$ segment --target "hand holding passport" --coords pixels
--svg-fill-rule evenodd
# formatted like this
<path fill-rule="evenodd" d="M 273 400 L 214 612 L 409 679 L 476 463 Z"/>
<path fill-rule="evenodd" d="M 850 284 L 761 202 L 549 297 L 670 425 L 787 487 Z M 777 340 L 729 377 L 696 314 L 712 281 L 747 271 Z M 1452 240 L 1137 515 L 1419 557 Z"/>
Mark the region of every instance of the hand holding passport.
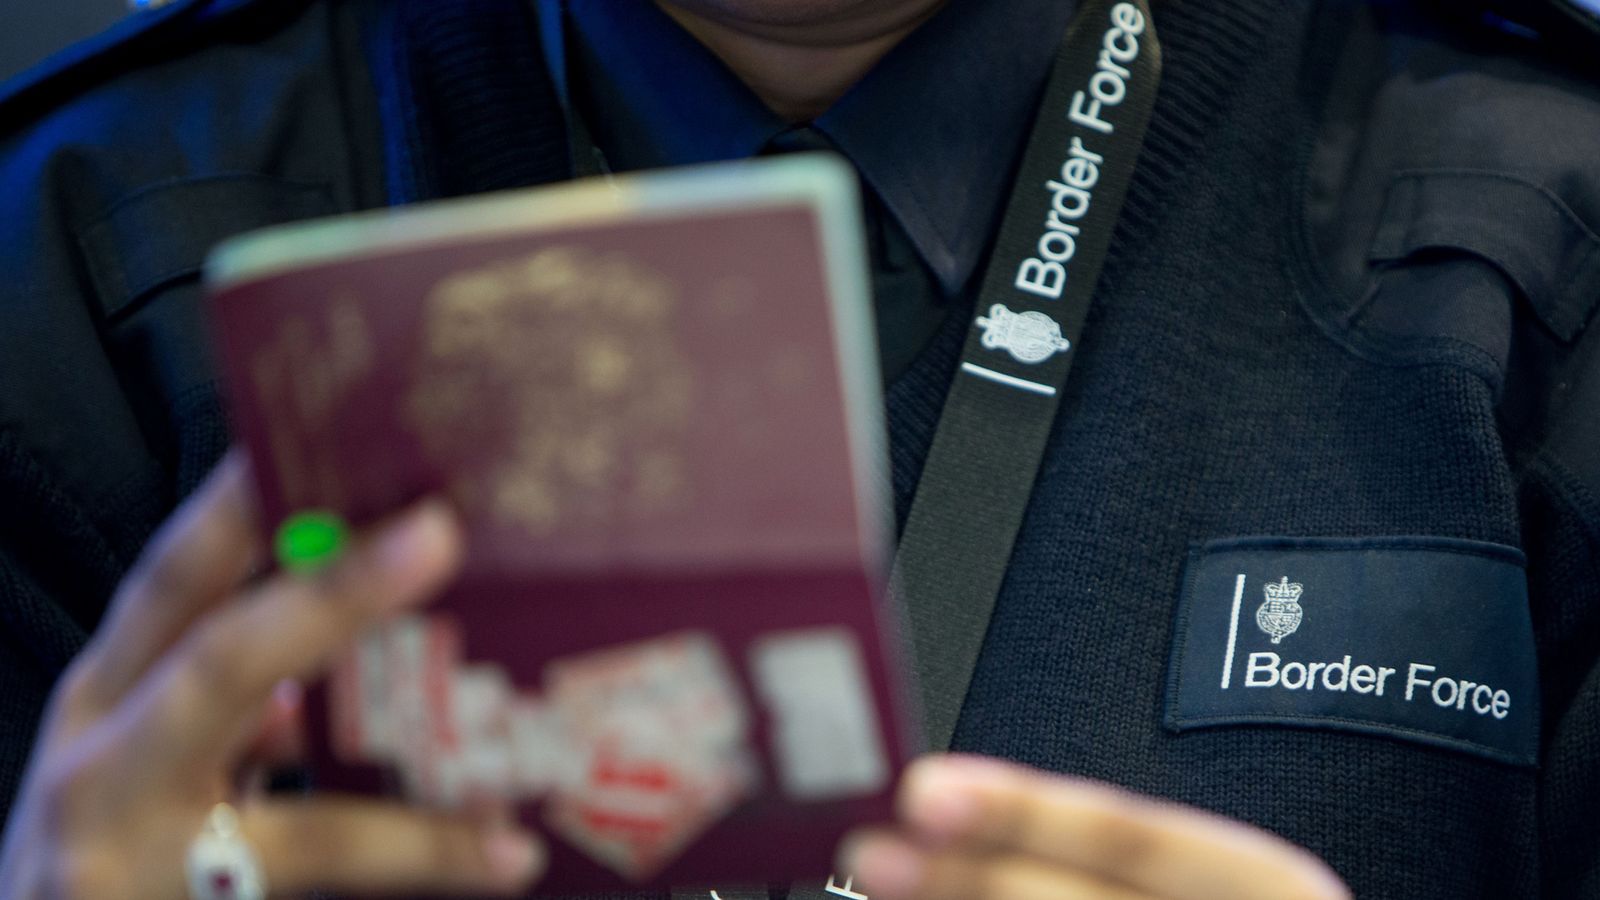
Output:
<path fill-rule="evenodd" d="M 392 621 L 366 636 L 337 667 L 312 714 L 318 788 L 395 793 L 445 809 L 486 797 L 508 800 L 552 842 L 551 891 L 825 877 L 839 836 L 856 824 L 890 819 L 894 777 L 914 751 L 894 619 L 882 596 L 890 533 L 880 400 L 853 174 L 825 157 L 792 157 L 502 194 L 277 228 L 231 241 L 216 252 L 207 271 L 237 431 L 255 459 L 263 512 L 270 528 L 310 511 L 362 526 L 425 494 L 443 494 L 463 517 L 469 545 L 462 577 L 426 613 Z"/>

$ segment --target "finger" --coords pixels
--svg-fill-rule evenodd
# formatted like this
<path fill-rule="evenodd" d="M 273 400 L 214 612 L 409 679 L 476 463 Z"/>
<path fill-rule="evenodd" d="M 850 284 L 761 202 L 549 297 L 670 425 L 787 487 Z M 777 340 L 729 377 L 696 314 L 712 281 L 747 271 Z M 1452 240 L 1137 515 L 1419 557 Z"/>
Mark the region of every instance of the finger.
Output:
<path fill-rule="evenodd" d="M 936 757 L 918 761 L 907 774 L 900 793 L 901 816 L 915 835 L 938 844 L 1020 853 L 1162 896 L 1200 900 L 1346 900 L 1350 894 L 1323 862 L 1304 850 L 1263 831 L 1207 813 L 1149 799 L 1105 785 L 1041 773 L 1018 766 L 972 757 Z"/>
<path fill-rule="evenodd" d="M 244 809 L 240 827 L 261 860 L 266 880 L 274 895 L 300 896 L 313 889 L 364 894 L 519 894 L 542 874 L 548 854 L 535 837 L 503 820 L 486 821 L 424 813 L 395 804 L 349 799 L 263 802 Z"/>
<path fill-rule="evenodd" d="M 227 774 L 232 774 L 232 793 L 239 798 L 257 798 L 270 793 L 277 777 L 287 775 L 304 761 L 300 685 L 292 680 L 285 680 L 277 685 L 265 706 L 244 728 L 239 754 L 227 758 L 233 761 Z"/>
<path fill-rule="evenodd" d="M 846 841 L 840 860 L 841 871 L 850 871 L 864 893 L 875 900 L 1157 900 L 1151 895 L 1024 855 L 967 853 L 958 850 L 934 851 L 886 833 L 870 833 Z"/>
<path fill-rule="evenodd" d="M 265 557 L 245 457 L 237 449 L 228 454 L 205 481 L 152 538 L 139 559 L 122 582 L 86 655 L 85 700 L 108 709 L 179 639 L 195 619 L 230 594 Z"/>
<path fill-rule="evenodd" d="M 250 596 L 211 615 L 197 626 L 151 680 L 143 699 L 150 707 L 135 709 L 134 742 L 148 753 L 156 771 L 174 771 L 195 762 L 216 762 L 219 754 L 228 757 L 248 735 L 274 686 L 286 678 L 304 681 L 324 668 L 335 653 L 353 641 L 365 627 L 430 598 L 455 571 L 462 555 L 462 534 L 447 506 L 437 500 L 420 503 L 359 539 L 349 554 L 316 576 L 281 574 L 253 591 Z"/>
<path fill-rule="evenodd" d="M 299 683 L 291 678 L 278 683 L 258 724 L 253 727 L 241 764 L 247 766 L 257 766 L 271 770 L 303 762 L 305 743 L 304 713 L 302 689 Z"/>

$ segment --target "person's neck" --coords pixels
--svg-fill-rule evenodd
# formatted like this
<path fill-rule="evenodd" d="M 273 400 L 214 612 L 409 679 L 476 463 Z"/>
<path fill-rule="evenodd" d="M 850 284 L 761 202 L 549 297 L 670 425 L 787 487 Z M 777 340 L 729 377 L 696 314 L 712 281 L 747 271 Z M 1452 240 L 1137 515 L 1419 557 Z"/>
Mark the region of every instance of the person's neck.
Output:
<path fill-rule="evenodd" d="M 657 5 L 715 54 L 775 113 L 792 123 L 811 121 L 826 111 L 870 71 L 888 52 L 939 10 L 947 0 L 907 0 L 879 5 L 870 12 L 848 12 L 820 21 L 797 23 L 782 21 L 748 21 L 685 9 L 680 0 L 656 0 Z"/>

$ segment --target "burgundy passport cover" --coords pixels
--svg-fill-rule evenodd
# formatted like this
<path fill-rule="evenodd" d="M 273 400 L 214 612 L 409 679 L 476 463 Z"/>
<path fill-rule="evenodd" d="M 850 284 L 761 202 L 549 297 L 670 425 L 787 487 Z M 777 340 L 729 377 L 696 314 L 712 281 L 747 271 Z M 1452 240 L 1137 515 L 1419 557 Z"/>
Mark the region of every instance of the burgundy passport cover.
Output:
<path fill-rule="evenodd" d="M 470 542 L 464 574 L 426 614 L 372 634 L 341 665 L 313 713 L 319 788 L 392 791 L 445 806 L 482 791 L 517 797 L 522 820 L 548 836 L 554 858 L 542 892 L 825 878 L 839 837 L 855 824 L 888 819 L 895 775 L 914 751 L 891 616 L 881 594 L 888 530 L 878 398 L 853 183 L 837 163 L 802 157 L 530 191 L 278 229 L 227 244 L 213 259 L 211 304 L 238 435 L 253 457 L 268 526 L 302 510 L 329 510 L 360 526 L 428 492 L 444 492 L 463 514 Z"/>

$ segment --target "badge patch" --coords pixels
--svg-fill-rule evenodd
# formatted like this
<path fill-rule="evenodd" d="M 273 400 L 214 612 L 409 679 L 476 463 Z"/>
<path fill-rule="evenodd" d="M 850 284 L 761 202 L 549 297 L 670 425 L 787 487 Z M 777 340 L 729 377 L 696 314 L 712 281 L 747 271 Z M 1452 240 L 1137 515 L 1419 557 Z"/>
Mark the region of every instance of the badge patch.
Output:
<path fill-rule="evenodd" d="M 1367 732 L 1461 750 L 1516 765 L 1534 765 L 1538 747 L 1537 671 L 1522 552 L 1505 546 L 1453 539 L 1419 537 L 1367 539 L 1240 538 L 1206 543 L 1191 552 L 1177 612 L 1165 724 L 1173 732 L 1209 726 L 1274 724 Z"/>
<path fill-rule="evenodd" d="M 1036 311 L 1015 312 L 1002 304 L 994 304 L 986 317 L 980 316 L 975 323 L 983 329 L 982 344 L 987 349 L 1005 350 L 1019 362 L 1037 364 L 1071 348 L 1071 342 L 1063 337 L 1060 324 L 1044 313 Z"/>

